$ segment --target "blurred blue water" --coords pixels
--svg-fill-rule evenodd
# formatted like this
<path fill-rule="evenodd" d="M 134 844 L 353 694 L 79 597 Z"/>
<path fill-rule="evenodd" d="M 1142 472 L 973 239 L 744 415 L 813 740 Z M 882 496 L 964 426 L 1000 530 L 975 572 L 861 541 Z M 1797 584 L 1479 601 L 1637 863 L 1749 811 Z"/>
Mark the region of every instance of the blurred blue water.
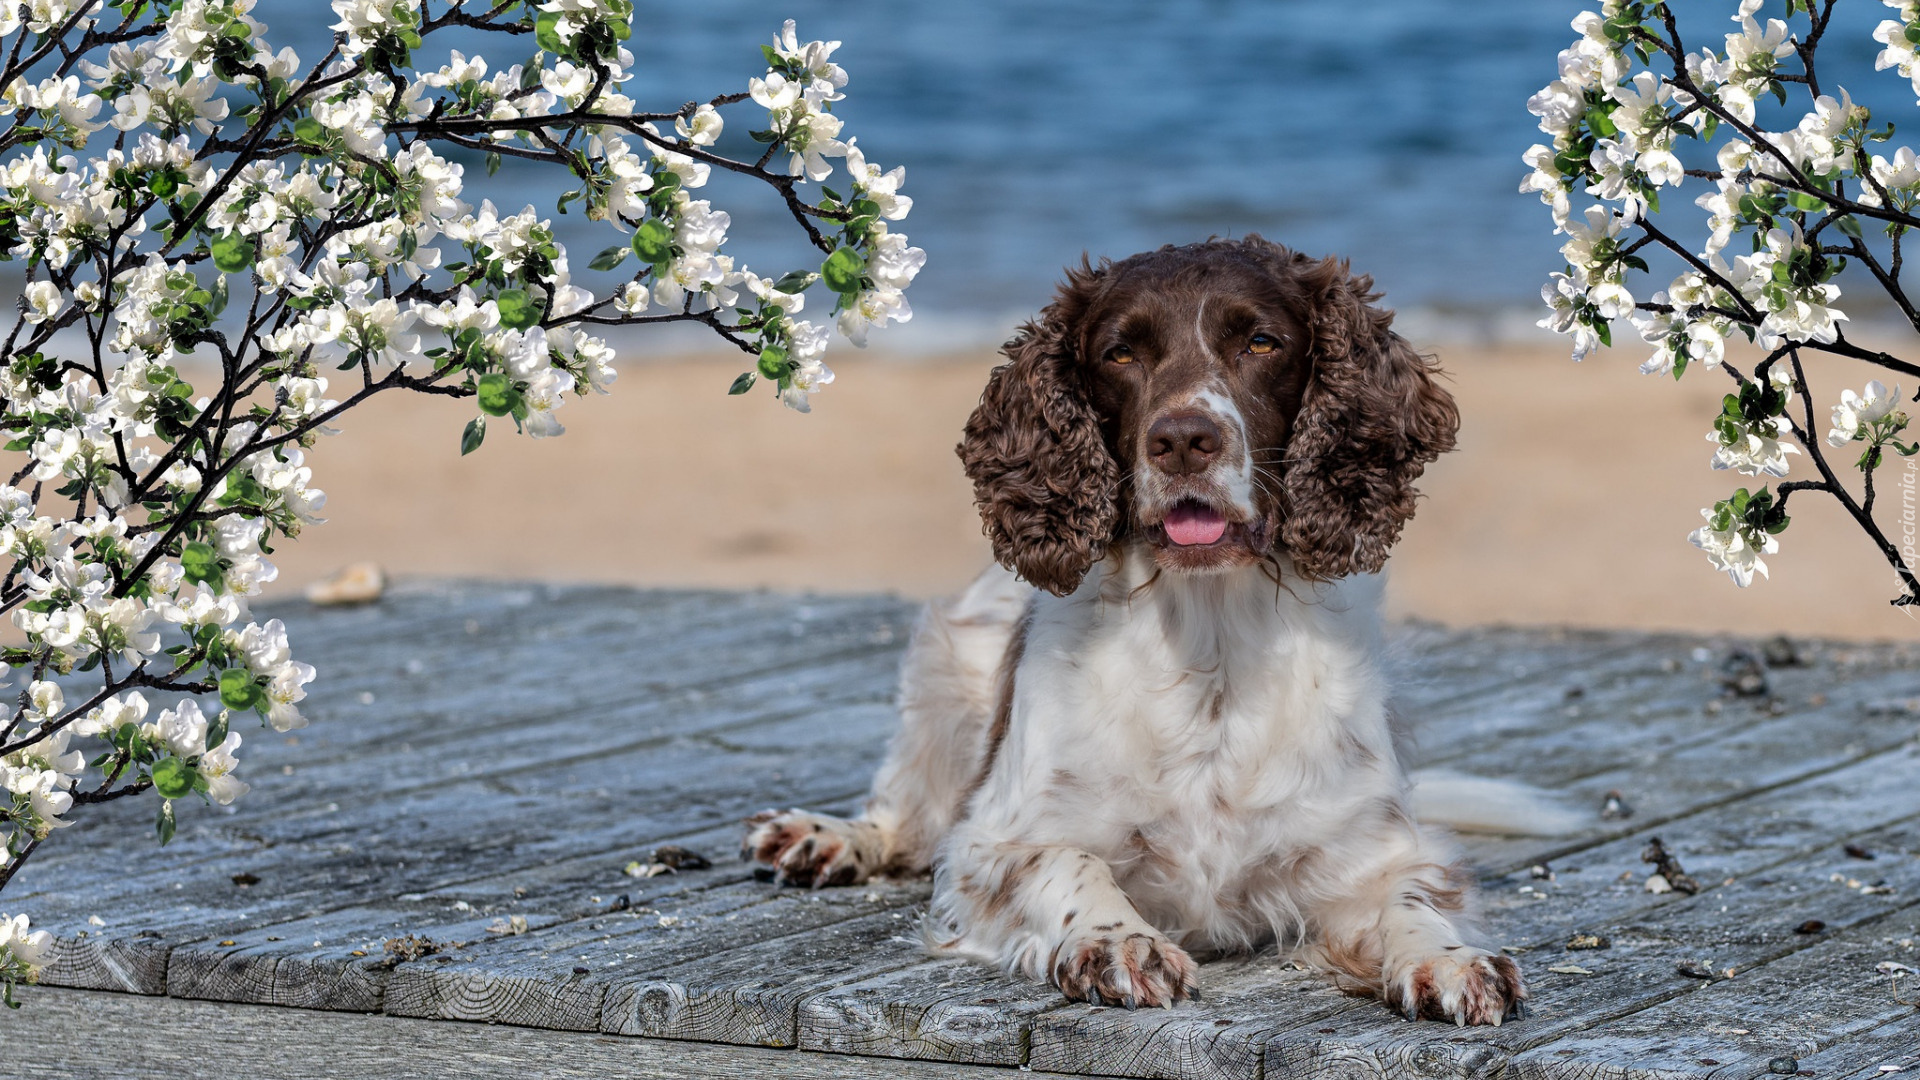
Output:
<path fill-rule="evenodd" d="M 1087 253 L 1117 257 L 1161 244 L 1256 231 L 1309 253 L 1344 253 L 1385 288 L 1394 306 L 1479 311 L 1533 304 L 1541 279 L 1560 264 L 1546 209 L 1517 191 L 1523 149 L 1540 138 L 1524 102 L 1554 75 L 1555 54 L 1572 39 L 1567 21 L 1585 5 L 1554 0 L 972 0 L 945 4 L 871 0 L 710 0 L 673 4 L 641 0 L 633 42 L 638 71 L 627 92 L 652 108 L 741 89 L 761 68 L 757 47 L 791 16 L 803 35 L 845 42 L 835 57 L 853 76 L 839 112 L 874 162 L 906 165 L 915 208 L 904 228 L 930 259 L 911 296 L 917 312 L 934 320 L 994 320 L 1039 306 L 1063 265 Z M 1823 60 L 1825 78 L 1875 102 L 1913 103 L 1902 79 L 1872 72 L 1869 30 L 1887 10 L 1866 0 L 1848 0 Z M 710 192 L 735 217 L 733 252 L 759 267 L 802 257 L 776 203 L 754 187 L 720 178 Z M 312 0 L 264 0 L 256 14 L 304 54 L 325 38 L 328 9 Z M 511 205 L 552 203 L 540 179 L 509 166 L 490 186 L 471 168 L 472 187 Z M 1687 4 L 1706 45 L 1731 28 L 1729 3 Z M 751 104 L 733 112 L 724 149 L 750 154 Z M 574 234 L 587 255 L 613 240 L 596 231 Z M 488 50 L 499 66 L 521 58 Z"/>

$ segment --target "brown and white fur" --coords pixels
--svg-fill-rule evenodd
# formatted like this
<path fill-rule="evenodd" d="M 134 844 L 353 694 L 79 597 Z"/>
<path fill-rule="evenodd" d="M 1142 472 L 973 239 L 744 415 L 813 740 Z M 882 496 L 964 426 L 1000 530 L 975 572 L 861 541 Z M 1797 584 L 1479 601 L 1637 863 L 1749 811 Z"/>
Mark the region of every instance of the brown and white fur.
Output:
<path fill-rule="evenodd" d="M 934 899 L 925 929 L 931 946 L 1054 983 L 1072 1000 L 1151 1007 L 1199 996 L 1192 952 L 1239 951 L 1271 943 L 1414 1016 L 1492 1025 L 1523 1010 L 1526 990 L 1515 963 L 1476 941 L 1467 879 L 1446 841 L 1415 822 L 1390 720 L 1381 641 L 1381 564 L 1414 506 L 1413 480 L 1453 442 L 1458 416 L 1432 365 L 1391 331 L 1364 278 L 1251 237 L 1173 248 L 1071 272 L 1057 299 L 1008 346 L 959 447 L 999 562 L 960 596 L 927 609 L 903 665 L 901 723 L 863 813 L 852 821 L 796 810 L 755 816 L 744 849 L 788 883 L 819 887 L 934 871 Z"/>

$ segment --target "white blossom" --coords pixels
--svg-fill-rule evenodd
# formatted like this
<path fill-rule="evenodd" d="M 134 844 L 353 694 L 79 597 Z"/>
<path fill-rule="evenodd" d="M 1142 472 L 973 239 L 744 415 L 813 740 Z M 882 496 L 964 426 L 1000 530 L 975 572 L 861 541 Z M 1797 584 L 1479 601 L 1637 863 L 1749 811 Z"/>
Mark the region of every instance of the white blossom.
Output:
<path fill-rule="evenodd" d="M 1588 305 L 1586 295 L 1568 275 L 1555 272 L 1542 288 L 1542 297 L 1552 310 L 1550 315 L 1539 321 L 1538 325 L 1559 334 L 1571 335 L 1573 339 L 1572 359 L 1579 362 L 1601 345 L 1597 331 L 1580 317 L 1581 308 Z"/>
<path fill-rule="evenodd" d="M 0 913 L 0 952 L 8 953 L 32 972 L 36 972 L 52 960 L 52 941 L 50 931 L 30 931 L 28 916 L 24 914 L 16 914 L 10 918 Z M 4 26 L 4 21 L 0 19 L 0 26 Z"/>
<path fill-rule="evenodd" d="M 1768 577 L 1767 565 L 1761 556 L 1777 553 L 1778 543 L 1774 537 L 1763 533 L 1758 535 L 1759 547 L 1755 546 L 1754 537 L 1736 521 L 1730 529 L 1722 530 L 1713 528 L 1716 512 L 1710 509 L 1700 511 L 1708 523 L 1689 535 L 1689 541 L 1706 553 L 1714 568 L 1726 572 L 1736 585 L 1745 588 L 1751 584 L 1755 573 Z"/>
<path fill-rule="evenodd" d="M 1783 478 L 1789 471 L 1786 455 L 1799 453 L 1798 448 L 1784 441 L 1790 434 L 1785 421 L 1779 418 L 1768 418 L 1746 429 L 1729 445 L 1718 432 L 1708 432 L 1707 440 L 1716 444 L 1716 450 L 1710 464 L 1716 470 L 1732 469 L 1746 475 L 1768 475 Z"/>
<path fill-rule="evenodd" d="M 25 291 L 27 310 L 25 316 L 27 322 L 36 325 L 54 317 L 65 307 L 66 299 L 54 283 L 47 281 L 36 281 L 28 284 Z"/>
<path fill-rule="evenodd" d="M 1900 399 L 1897 383 L 1891 390 L 1877 380 L 1872 380 L 1859 394 L 1850 389 L 1843 389 L 1840 402 L 1833 407 L 1828 441 L 1832 446 L 1841 447 L 1854 440 L 1863 437 L 1865 428 L 1890 415 Z"/>

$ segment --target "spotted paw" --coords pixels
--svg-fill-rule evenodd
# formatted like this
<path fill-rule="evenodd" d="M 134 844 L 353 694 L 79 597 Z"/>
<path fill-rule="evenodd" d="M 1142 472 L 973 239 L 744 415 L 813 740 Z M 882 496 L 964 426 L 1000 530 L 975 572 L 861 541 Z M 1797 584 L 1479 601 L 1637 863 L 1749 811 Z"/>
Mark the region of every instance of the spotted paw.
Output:
<path fill-rule="evenodd" d="M 1504 1019 L 1523 1017 L 1527 992 L 1519 968 L 1509 957 L 1461 945 L 1449 951 L 1412 960 L 1400 965 L 1387 987 L 1387 1000 L 1410 1019 L 1423 1018 L 1453 1022 L 1457 1025 L 1500 1025 Z"/>
<path fill-rule="evenodd" d="M 1070 941 L 1057 951 L 1052 979 L 1070 1000 L 1126 1007 L 1170 1007 L 1175 1001 L 1198 998 L 1195 964 L 1186 952 L 1157 933 L 1137 932 L 1085 937 Z"/>
<path fill-rule="evenodd" d="M 767 810 L 747 819 L 748 831 L 742 844 L 742 858 L 754 861 L 772 869 L 775 881 L 796 886 L 816 888 L 864 883 L 874 872 L 872 825 L 798 810 L 779 811 Z"/>

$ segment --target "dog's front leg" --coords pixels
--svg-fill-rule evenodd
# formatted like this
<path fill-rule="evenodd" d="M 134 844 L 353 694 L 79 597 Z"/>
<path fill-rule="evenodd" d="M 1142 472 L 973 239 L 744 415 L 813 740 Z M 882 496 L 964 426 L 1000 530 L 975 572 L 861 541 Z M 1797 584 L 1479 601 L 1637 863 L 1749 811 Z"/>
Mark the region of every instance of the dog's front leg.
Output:
<path fill-rule="evenodd" d="M 1188 954 L 1142 918 L 1115 881 L 1107 862 L 1079 848 L 999 841 L 964 826 L 952 836 L 936 874 L 933 908 L 928 924 L 930 943 L 936 949 L 966 954 L 1056 986 L 1071 1000 L 1136 1008 L 1168 1006 L 1183 998 L 1198 998 L 1194 964 Z"/>
<path fill-rule="evenodd" d="M 1356 880 L 1347 898 L 1313 913 L 1317 940 L 1303 952 L 1303 958 L 1314 960 L 1361 983 L 1411 1019 L 1423 1017 L 1463 1024 L 1500 1024 L 1504 1019 L 1524 1014 L 1527 992 L 1519 968 L 1511 958 L 1470 943 L 1472 922 L 1466 910 L 1470 884 L 1460 871 L 1447 869 L 1450 853 L 1418 834 L 1392 845 L 1390 854 Z"/>

